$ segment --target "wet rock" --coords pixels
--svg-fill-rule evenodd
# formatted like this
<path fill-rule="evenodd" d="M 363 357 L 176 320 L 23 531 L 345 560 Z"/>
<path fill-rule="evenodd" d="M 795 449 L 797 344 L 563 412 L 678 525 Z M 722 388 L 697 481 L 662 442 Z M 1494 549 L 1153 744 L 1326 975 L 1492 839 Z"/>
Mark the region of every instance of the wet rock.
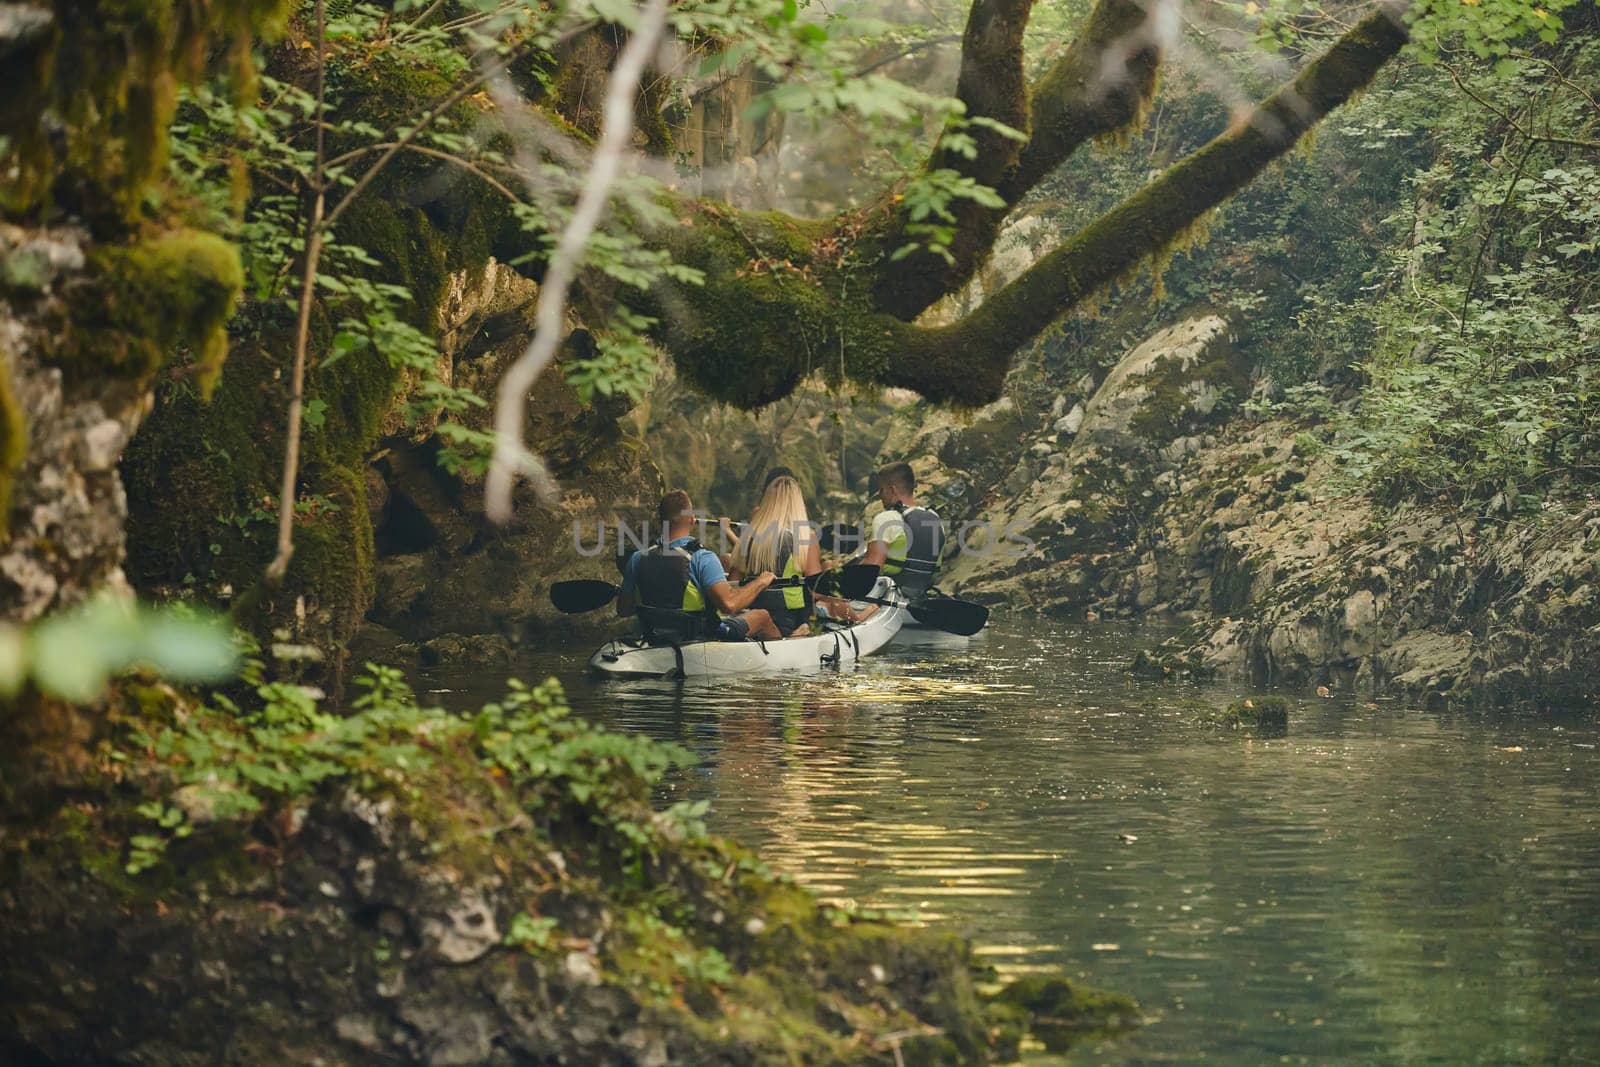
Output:
<path fill-rule="evenodd" d="M 1137 1003 L 1128 997 L 1079 987 L 1065 979 L 1048 976 L 1029 976 L 1017 980 L 1002 990 L 995 999 L 998 1003 L 1019 1009 L 1033 1016 L 1031 1031 L 1051 1052 L 1060 1052 L 1086 1037 L 1110 1034 L 1138 1027 L 1142 1020 Z"/>
<path fill-rule="evenodd" d="M 419 650 L 421 664 L 425 667 L 444 665 L 489 667 L 507 665 L 514 657 L 514 651 L 506 638 L 496 634 L 461 635 L 446 634 L 421 644 Z"/>
<path fill-rule="evenodd" d="M 1230 703 L 1220 715 L 1210 720 L 1213 724 L 1235 728 L 1242 727 L 1260 727 L 1272 730 L 1279 730 L 1287 727 L 1291 705 L 1287 698 L 1275 694 L 1246 698 Z"/>

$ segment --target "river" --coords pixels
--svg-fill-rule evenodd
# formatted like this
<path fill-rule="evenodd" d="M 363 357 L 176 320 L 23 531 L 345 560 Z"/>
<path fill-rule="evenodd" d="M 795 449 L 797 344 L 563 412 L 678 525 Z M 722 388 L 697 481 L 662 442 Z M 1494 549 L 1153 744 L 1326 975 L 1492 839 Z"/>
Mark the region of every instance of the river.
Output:
<path fill-rule="evenodd" d="M 667 783 L 664 799 L 710 799 L 709 827 L 758 848 L 770 865 L 835 900 L 963 930 L 1004 975 L 1049 969 L 1137 996 L 1150 1020 L 1133 1038 L 1075 1048 L 1069 1062 L 1570 1062 L 1600 1058 L 1600 730 L 1594 708 L 1539 717 L 1433 712 L 1339 696 L 1296 700 L 1285 737 L 1216 729 L 1196 723 L 1195 702 L 1219 705 L 1253 690 L 1136 681 L 1123 671 L 1135 650 L 1155 643 L 1161 631 L 1114 626 L 1009 622 L 973 640 L 896 646 L 856 670 L 715 684 L 590 681 L 582 671 L 591 643 L 548 650 L 516 668 L 521 677 L 560 676 L 576 711 L 609 726 L 687 745 L 702 763 Z M 495 696 L 500 680 L 443 672 L 423 679 L 435 699 L 454 705 Z"/>

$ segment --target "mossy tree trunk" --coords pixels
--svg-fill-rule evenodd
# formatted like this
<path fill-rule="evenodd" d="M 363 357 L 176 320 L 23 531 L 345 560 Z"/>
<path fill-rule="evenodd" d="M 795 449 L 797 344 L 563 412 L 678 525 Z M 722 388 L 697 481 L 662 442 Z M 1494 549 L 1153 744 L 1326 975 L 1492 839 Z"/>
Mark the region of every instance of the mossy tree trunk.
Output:
<path fill-rule="evenodd" d="M 936 151 L 927 166 L 952 169 L 998 190 L 1006 206 L 962 208 L 948 259 L 923 251 L 895 260 L 892 253 L 909 242 L 909 219 L 893 189 L 868 211 L 823 221 L 741 211 L 703 201 L 678 202 L 679 227 L 660 238 L 683 260 L 706 272 L 704 286 L 663 288 L 654 295 L 659 337 L 686 378 L 711 396 L 746 408 L 765 405 L 788 394 L 808 375 L 913 389 L 932 401 L 975 406 L 996 400 L 1014 352 L 1056 320 L 1149 260 L 1158 262 L 1198 230 L 1208 212 L 1242 189 L 1332 110 L 1362 89 L 1407 42 L 1404 0 L 1387 0 L 1270 98 L 1142 190 L 1063 242 L 1059 248 L 963 318 L 943 326 L 917 325 L 918 316 L 941 298 L 957 291 L 983 267 L 1007 214 L 1046 176 L 1089 140 L 1113 137 L 1137 125 L 1155 91 L 1170 4 L 1099 0 L 1072 46 L 1030 87 L 1024 83 L 1021 42 L 1030 0 L 976 0 L 967 25 L 958 91 L 968 111 L 1027 131 L 1024 143 L 981 128 L 976 159 Z"/>

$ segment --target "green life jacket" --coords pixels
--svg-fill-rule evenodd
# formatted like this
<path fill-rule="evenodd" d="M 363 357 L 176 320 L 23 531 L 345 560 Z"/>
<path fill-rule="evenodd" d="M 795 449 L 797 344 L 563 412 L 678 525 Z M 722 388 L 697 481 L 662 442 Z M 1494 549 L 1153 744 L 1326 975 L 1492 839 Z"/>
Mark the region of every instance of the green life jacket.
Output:
<path fill-rule="evenodd" d="M 653 545 L 641 555 L 635 576 L 638 605 L 648 608 L 712 614 L 703 593 L 692 580 L 690 566 L 694 553 L 702 550 L 697 541 L 690 540 L 687 545 L 670 548 L 660 543 Z"/>
<path fill-rule="evenodd" d="M 944 531 L 942 522 L 934 512 L 921 506 L 906 509 L 890 508 L 885 510 L 898 514 L 900 518 L 894 537 L 886 543 L 886 559 L 881 572 L 894 578 L 903 591 L 913 594 L 923 592 L 931 586 L 943 547 Z"/>
<path fill-rule="evenodd" d="M 810 592 L 803 586 L 798 584 L 784 588 L 763 590 L 751 605 L 772 612 L 783 611 L 807 611 L 810 607 Z M 794 540 L 792 535 L 784 534 L 779 537 L 777 566 L 773 570 L 779 579 L 794 579 L 804 576 L 793 550 Z"/>

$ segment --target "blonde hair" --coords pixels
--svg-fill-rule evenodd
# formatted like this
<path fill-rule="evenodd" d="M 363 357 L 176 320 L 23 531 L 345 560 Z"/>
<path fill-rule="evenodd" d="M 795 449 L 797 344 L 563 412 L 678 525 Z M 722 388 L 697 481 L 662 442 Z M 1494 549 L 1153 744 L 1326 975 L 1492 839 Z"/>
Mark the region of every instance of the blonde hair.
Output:
<path fill-rule="evenodd" d="M 807 534 L 809 521 L 800 485 L 793 477 L 781 476 L 769 483 L 753 512 L 736 551 L 735 560 L 746 575 L 753 575 L 770 570 L 776 572 L 779 554 L 786 534 L 790 540 L 790 549 L 798 568 L 803 548 L 810 544 Z"/>

